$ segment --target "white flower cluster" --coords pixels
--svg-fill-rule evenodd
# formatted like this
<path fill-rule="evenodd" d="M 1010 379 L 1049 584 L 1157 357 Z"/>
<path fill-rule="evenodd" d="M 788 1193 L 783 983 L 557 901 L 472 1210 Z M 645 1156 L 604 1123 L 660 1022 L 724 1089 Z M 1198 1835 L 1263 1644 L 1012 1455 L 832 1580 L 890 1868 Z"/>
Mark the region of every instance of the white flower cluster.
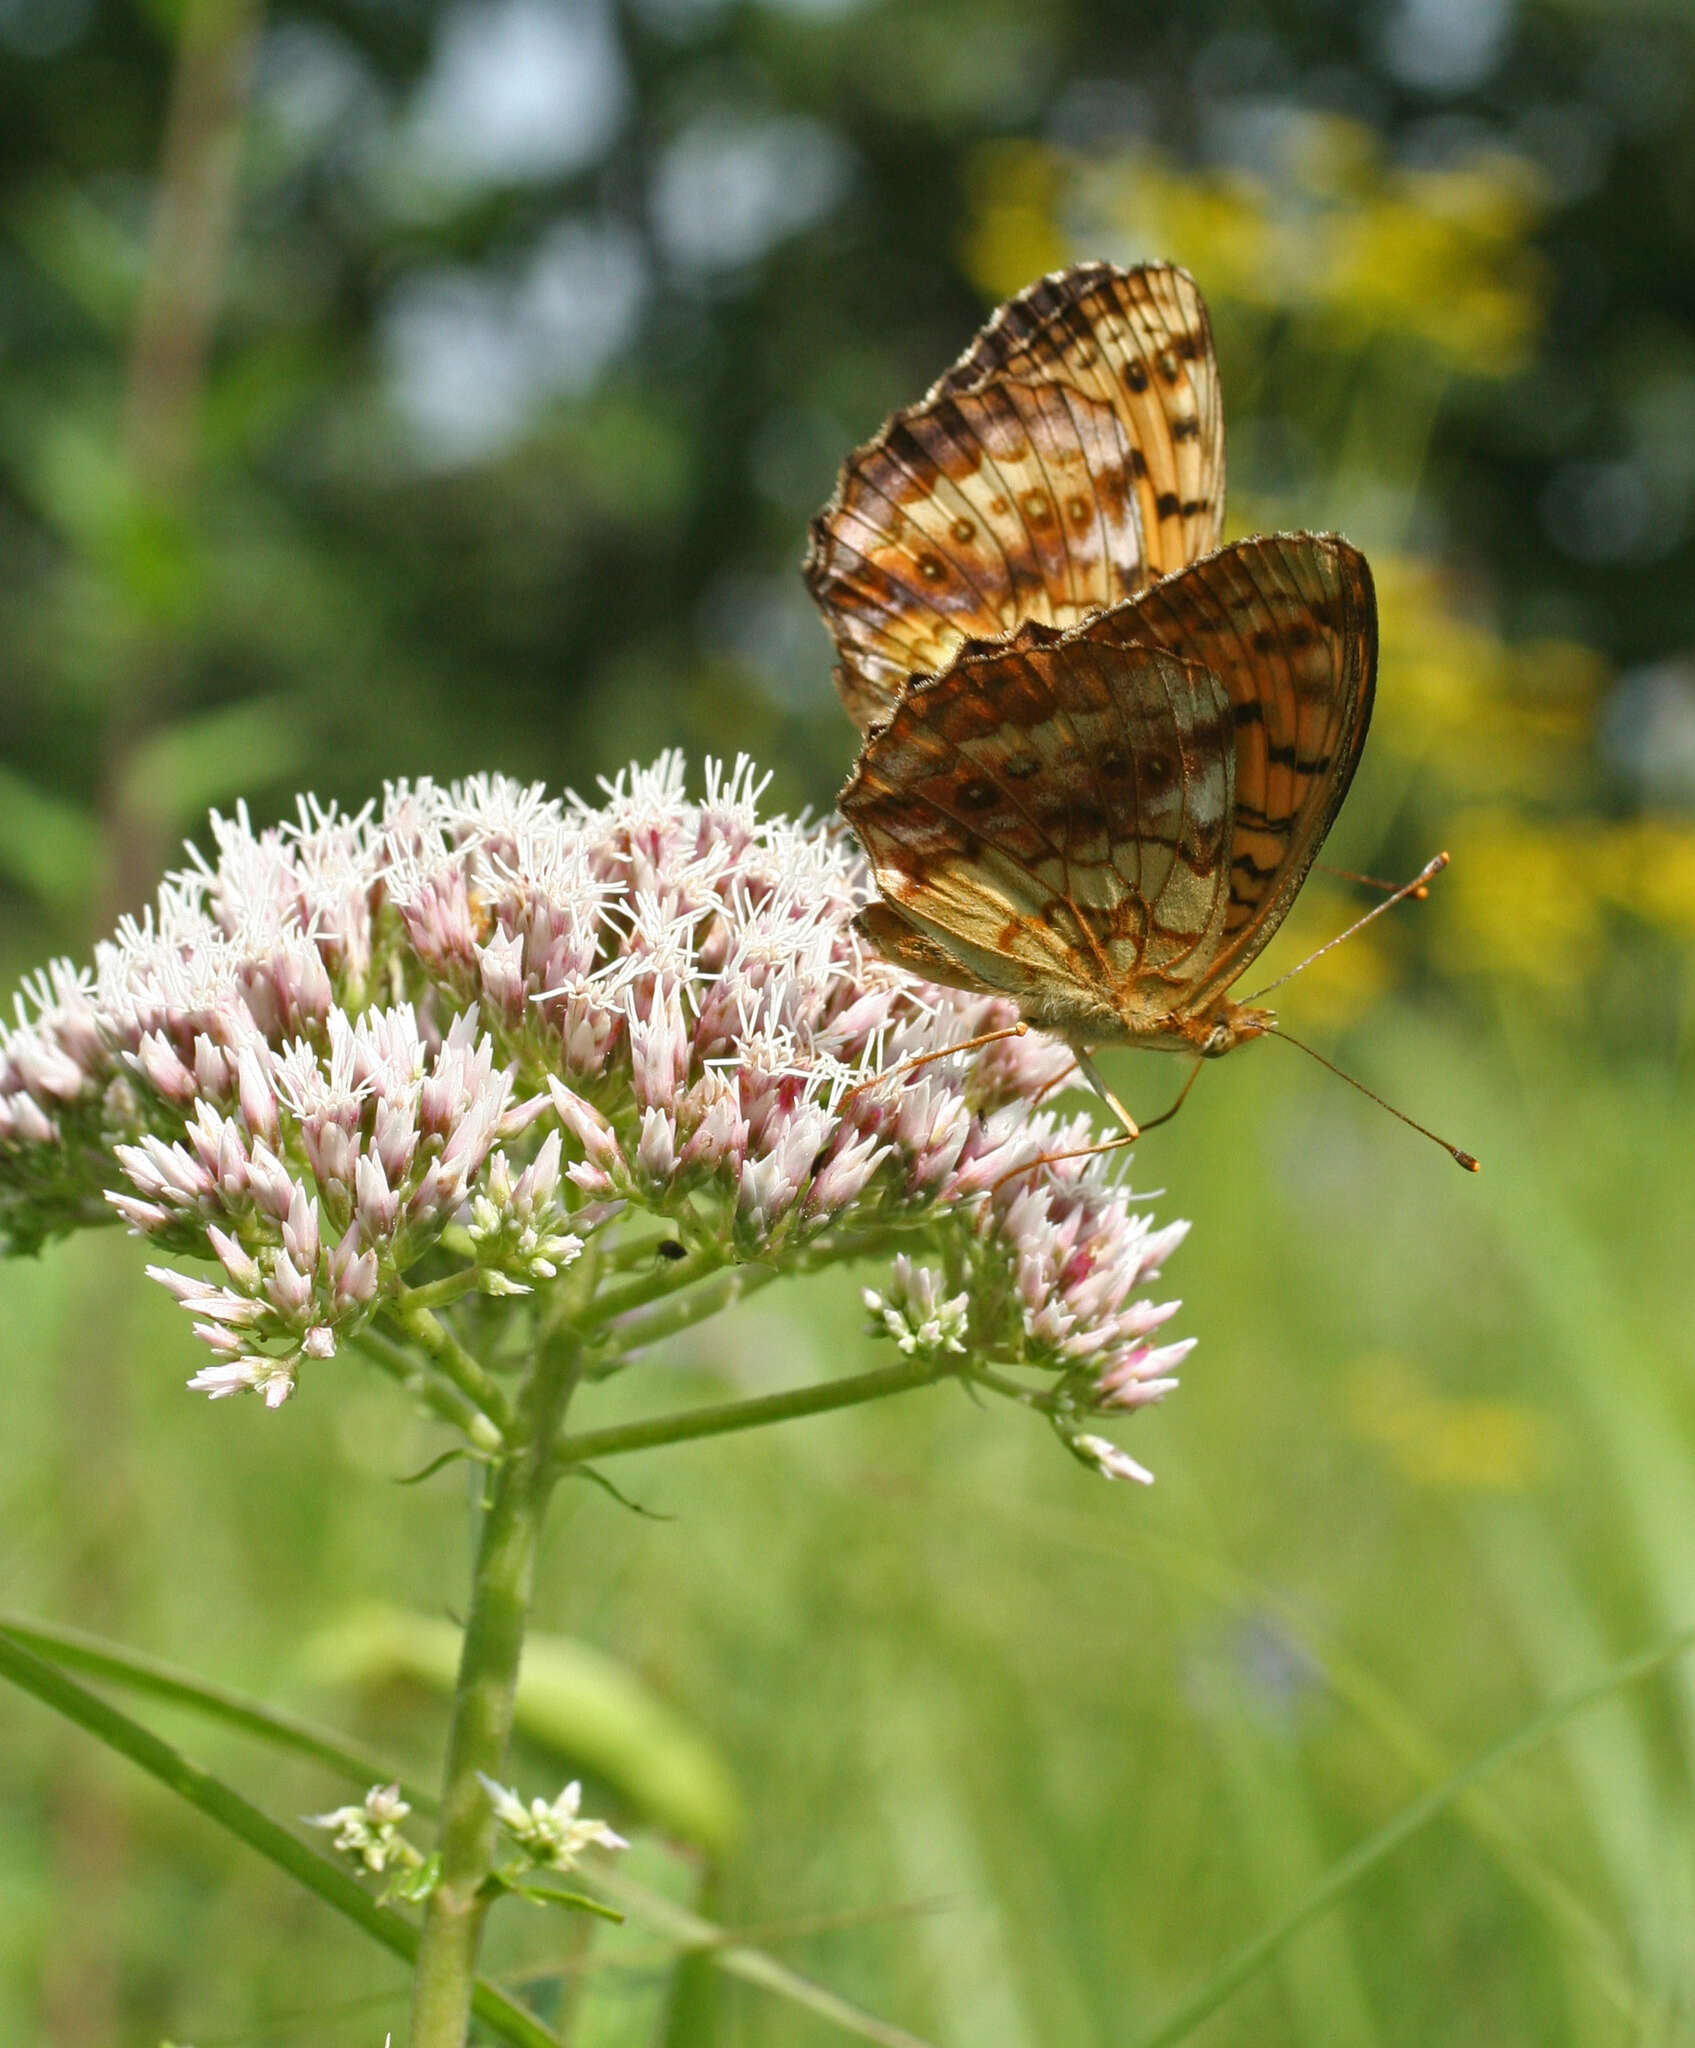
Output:
<path fill-rule="evenodd" d="M 398 1784 L 371 1786 L 363 1803 L 345 1805 L 322 1815 L 308 1816 L 305 1824 L 332 1832 L 334 1848 L 372 1875 L 384 1874 L 395 1868 L 407 1870 L 420 1866 L 424 1859 L 398 1829 L 411 1812 L 410 1804 L 401 1796 Z"/>
<path fill-rule="evenodd" d="M 519 1795 L 479 1772 L 480 1779 L 491 1800 L 497 1822 L 508 1832 L 531 1867 L 568 1871 L 575 1867 L 584 1849 L 592 1845 L 620 1851 L 630 1845 L 604 1821 L 580 1817 L 581 1782 L 571 1781 L 552 1803 L 536 1797 L 526 1806 Z"/>
<path fill-rule="evenodd" d="M 114 1209 L 170 1258 L 210 1259 L 212 1275 L 157 1268 L 213 1356 L 192 1383 L 215 1396 L 252 1388 L 274 1406 L 348 1335 L 394 1314 L 417 1285 L 508 1295 L 570 1284 L 593 1300 L 642 1211 L 663 1216 L 681 1249 L 679 1283 L 737 1261 L 776 1267 L 915 1248 L 871 1306 L 907 1355 L 1048 1368 L 1067 1415 L 1158 1399 L 1186 1346 L 1146 1343 L 1175 1307 L 1139 1297 L 1186 1228 L 1151 1229 L 1107 1163 L 1050 1158 L 1089 1142 L 1091 1125 L 1039 1107 L 1073 1072 L 1069 1050 L 1035 1032 L 915 1065 L 1017 1020 L 1010 1003 L 925 985 L 867 952 L 851 924 L 870 893 L 862 865 L 839 830 L 758 816 L 752 769 L 708 770 L 704 801 L 687 798 L 679 758 L 605 784 L 600 805 L 495 778 L 397 785 L 355 817 L 304 802 L 295 821 L 256 833 L 244 813 L 212 820 L 214 852 L 166 881 L 155 909 L 98 948 L 92 972 L 57 963 L 28 983 L 0 1040 L 0 1235 L 23 1249 Z"/>

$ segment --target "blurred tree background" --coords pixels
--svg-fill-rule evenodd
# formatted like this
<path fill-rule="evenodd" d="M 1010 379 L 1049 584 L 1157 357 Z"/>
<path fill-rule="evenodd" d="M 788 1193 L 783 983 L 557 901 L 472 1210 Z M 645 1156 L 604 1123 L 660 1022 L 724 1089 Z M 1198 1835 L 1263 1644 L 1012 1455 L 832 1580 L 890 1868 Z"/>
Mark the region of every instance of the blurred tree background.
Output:
<path fill-rule="evenodd" d="M 536 1781 L 587 1769 L 597 1810 L 691 1839 L 718 1915 L 939 2044 L 1130 2043 L 1431 1779 L 1620 1656 L 1695 1618 L 1691 942 L 1695 940 L 1695 24 L 1682 0 L 1195 0 L 449 0 L 0 0 L 0 950 L 14 975 L 137 910 L 212 803 L 276 817 L 303 788 L 357 808 L 389 778 L 496 768 L 585 789 L 634 755 L 749 749 L 776 774 L 768 804 L 828 806 L 853 753 L 797 562 L 841 456 L 942 371 L 995 300 L 1076 256 L 1181 260 L 1211 300 L 1226 394 L 1231 531 L 1335 526 L 1371 553 L 1385 613 L 1376 731 L 1336 837 L 1337 859 L 1399 875 L 1449 844 L 1453 875 L 1287 991 L 1291 1023 L 1485 1159 L 1478 1184 L 1292 1054 L 1263 1048 L 1214 1072 L 1136 1168 L 1197 1230 L 1168 1274 L 1202 1343 L 1181 1393 L 1133 1439 L 1162 1482 L 1149 1497 L 1107 1493 L 1011 1423 L 942 1399 L 634 1461 L 619 1481 L 682 1524 L 639 1522 L 600 1497 L 566 1502 L 540 1625 L 611 1651 L 669 1712 L 679 1768 L 735 1783 L 744 1831 L 646 1783 L 642 1760 L 569 1724 L 535 1740 Z M 9 1599 L 337 1719 L 414 1764 L 440 1739 L 440 1699 L 360 1603 L 452 1611 L 465 1517 L 452 1475 L 397 1493 L 431 1441 L 349 1364 L 278 1416 L 187 1401 L 180 1321 L 114 1234 L 0 1275 L 10 1354 L 0 1510 Z M 1695 1666 L 1577 1720 L 1347 1895 L 1192 2038 L 1353 2043 L 1695 2041 Z M 399 1972 L 31 1706 L 0 1701 L 0 2037 L 22 2041 L 375 2042 L 401 2011 Z M 574 1959 L 578 2041 L 788 2043 L 841 2039 L 824 2021 L 738 1983 L 664 2000 L 659 1952 L 610 1942 Z M 670 1347 L 654 1373 L 704 1391 L 832 1366 L 859 1344 L 853 1289 L 827 1286 Z M 1270 966 L 1346 920 L 1349 891 L 1317 877 Z M 282 1815 L 341 1798 L 305 1771 L 264 1782 Z M 537 1923 L 499 1963 L 558 1962 L 561 1936 Z M 1168 1077 L 1128 1058 L 1113 1075 L 1147 1111 Z M 171 1731 L 239 1777 L 252 1762 L 186 1722 Z"/>

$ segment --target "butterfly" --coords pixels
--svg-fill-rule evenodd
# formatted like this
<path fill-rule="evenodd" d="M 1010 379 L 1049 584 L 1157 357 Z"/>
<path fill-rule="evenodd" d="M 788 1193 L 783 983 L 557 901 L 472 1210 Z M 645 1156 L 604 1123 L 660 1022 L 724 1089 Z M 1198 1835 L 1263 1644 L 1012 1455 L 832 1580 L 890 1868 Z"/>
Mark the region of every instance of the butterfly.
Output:
<path fill-rule="evenodd" d="M 1167 265 L 1125 272 L 1092 263 L 1041 281 L 999 310 L 948 376 L 847 461 L 837 494 L 815 524 L 806 573 L 843 659 L 837 686 L 868 735 L 840 802 L 870 861 L 881 900 L 859 914 L 859 931 L 878 951 L 937 983 L 1011 996 L 1026 1022 L 1062 1035 L 1132 1136 L 1137 1127 L 1088 1063 L 1088 1047 L 1122 1043 L 1215 1056 L 1275 1026 L 1273 1013 L 1231 1000 L 1226 992 L 1281 924 L 1349 788 L 1370 720 L 1377 654 L 1376 598 L 1365 557 L 1335 535 L 1274 534 L 1219 548 L 1224 457 L 1218 385 L 1205 309 L 1191 279 Z"/>

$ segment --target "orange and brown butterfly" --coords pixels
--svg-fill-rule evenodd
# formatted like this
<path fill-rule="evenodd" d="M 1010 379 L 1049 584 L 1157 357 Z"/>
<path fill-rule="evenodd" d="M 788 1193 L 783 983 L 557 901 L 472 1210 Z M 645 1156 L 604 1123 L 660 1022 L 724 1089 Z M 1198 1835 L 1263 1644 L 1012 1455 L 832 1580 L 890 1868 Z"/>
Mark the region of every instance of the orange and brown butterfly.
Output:
<path fill-rule="evenodd" d="M 1233 1002 L 1225 992 L 1281 924 L 1347 791 L 1368 729 L 1377 653 L 1375 598 L 1365 558 L 1333 535 L 1276 535 L 1217 549 L 1224 467 L 1218 385 L 1205 311 L 1192 280 L 1165 265 L 1124 272 L 1094 263 L 1043 280 L 998 311 L 948 377 L 847 461 L 836 497 L 815 525 L 807 577 L 843 658 L 837 681 L 850 711 L 871 730 L 840 803 L 869 857 L 881 898 L 858 921 L 877 950 L 935 982 L 1013 997 L 1027 1022 L 1062 1035 L 1132 1136 L 1137 1127 L 1088 1063 L 1087 1048 L 1122 1043 L 1216 1055 L 1273 1027 L 1272 1013 Z"/>

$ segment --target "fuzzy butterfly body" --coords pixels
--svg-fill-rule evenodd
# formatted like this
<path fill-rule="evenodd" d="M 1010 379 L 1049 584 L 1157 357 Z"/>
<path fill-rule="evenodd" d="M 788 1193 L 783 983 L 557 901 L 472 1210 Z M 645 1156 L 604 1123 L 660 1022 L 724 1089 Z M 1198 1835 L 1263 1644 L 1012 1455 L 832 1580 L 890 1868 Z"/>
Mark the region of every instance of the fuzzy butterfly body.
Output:
<path fill-rule="evenodd" d="M 932 392 L 848 460 L 835 499 L 815 523 L 806 574 L 842 657 L 837 685 L 868 738 L 840 801 L 870 860 L 881 898 L 858 921 L 877 950 L 937 982 L 1013 997 L 1025 1019 L 1083 1046 L 1124 1043 L 1216 1054 L 1272 1026 L 1271 1013 L 1231 1002 L 1225 991 L 1280 926 L 1348 789 L 1369 725 L 1376 661 L 1376 604 L 1365 558 L 1337 536 L 1276 534 L 1218 548 L 1223 496 L 1222 417 L 1206 312 L 1191 279 L 1166 265 L 1125 272 L 1095 263 L 1041 281 L 1002 308 Z"/>

